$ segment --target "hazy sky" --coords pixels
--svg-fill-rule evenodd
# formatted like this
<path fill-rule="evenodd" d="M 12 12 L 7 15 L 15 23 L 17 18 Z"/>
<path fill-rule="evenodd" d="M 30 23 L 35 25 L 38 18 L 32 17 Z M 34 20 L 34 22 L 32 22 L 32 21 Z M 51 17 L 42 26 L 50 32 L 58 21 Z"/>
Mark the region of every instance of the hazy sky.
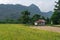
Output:
<path fill-rule="evenodd" d="M 41 10 L 42 11 L 46 11 L 44 12 L 50 11 L 54 9 L 55 1 L 59 1 L 57 0 L 0 0 L 0 4 L 20 4 L 28 6 L 32 4 L 32 3 L 38 6 Z"/>

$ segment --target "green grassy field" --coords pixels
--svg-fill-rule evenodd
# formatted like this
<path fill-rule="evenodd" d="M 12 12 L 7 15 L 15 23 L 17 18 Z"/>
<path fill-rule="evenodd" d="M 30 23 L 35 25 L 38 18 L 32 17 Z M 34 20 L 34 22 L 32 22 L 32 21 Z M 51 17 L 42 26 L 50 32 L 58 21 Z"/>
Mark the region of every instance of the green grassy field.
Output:
<path fill-rule="evenodd" d="M 35 29 L 30 28 L 21 24 L 0 24 L 0 40 L 60 40 L 60 33 L 58 33 L 46 31 Z"/>

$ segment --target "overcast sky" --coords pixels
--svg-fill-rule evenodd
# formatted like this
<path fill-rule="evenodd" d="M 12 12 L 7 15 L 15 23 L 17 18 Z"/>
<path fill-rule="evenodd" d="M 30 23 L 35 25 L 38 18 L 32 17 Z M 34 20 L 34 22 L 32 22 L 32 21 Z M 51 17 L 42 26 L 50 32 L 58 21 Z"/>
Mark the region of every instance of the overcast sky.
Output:
<path fill-rule="evenodd" d="M 28 6 L 32 4 L 32 3 L 38 6 L 41 10 L 42 11 L 47 12 L 48 11 L 52 11 L 54 9 L 55 1 L 59 1 L 57 0 L 0 0 L 0 4 L 20 4 Z"/>

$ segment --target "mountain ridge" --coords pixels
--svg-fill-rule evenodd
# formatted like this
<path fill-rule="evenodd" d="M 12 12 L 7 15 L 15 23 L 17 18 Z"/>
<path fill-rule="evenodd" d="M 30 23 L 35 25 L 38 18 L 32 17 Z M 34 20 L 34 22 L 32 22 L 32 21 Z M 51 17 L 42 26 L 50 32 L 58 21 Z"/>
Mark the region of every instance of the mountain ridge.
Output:
<path fill-rule="evenodd" d="M 29 5 L 31 6 L 26 6 L 18 4 L 15 5 L 11 4 L 0 4 L 0 21 L 2 19 L 11 18 L 16 19 L 20 17 L 22 11 L 29 10 L 27 11 L 31 12 L 31 15 L 38 14 L 45 17 L 45 18 L 49 17 L 47 18 L 50 18 L 53 13 L 52 12 L 51 10 L 51 14 L 51 15 L 49 14 L 50 12 L 46 12 L 48 14 L 45 14 L 45 12 L 41 12 L 42 11 L 38 8 L 39 7 L 34 4 Z M 47 16 L 47 15 L 48 15 L 49 16 Z"/>

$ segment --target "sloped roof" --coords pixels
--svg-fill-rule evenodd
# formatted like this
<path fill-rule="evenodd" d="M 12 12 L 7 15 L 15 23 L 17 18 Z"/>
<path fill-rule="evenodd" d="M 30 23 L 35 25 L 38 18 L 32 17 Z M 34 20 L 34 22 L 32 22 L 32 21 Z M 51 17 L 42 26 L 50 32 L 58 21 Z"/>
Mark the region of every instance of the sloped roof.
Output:
<path fill-rule="evenodd" d="M 36 21 L 37 23 L 44 22 L 46 21 L 42 19 L 40 19 Z"/>

